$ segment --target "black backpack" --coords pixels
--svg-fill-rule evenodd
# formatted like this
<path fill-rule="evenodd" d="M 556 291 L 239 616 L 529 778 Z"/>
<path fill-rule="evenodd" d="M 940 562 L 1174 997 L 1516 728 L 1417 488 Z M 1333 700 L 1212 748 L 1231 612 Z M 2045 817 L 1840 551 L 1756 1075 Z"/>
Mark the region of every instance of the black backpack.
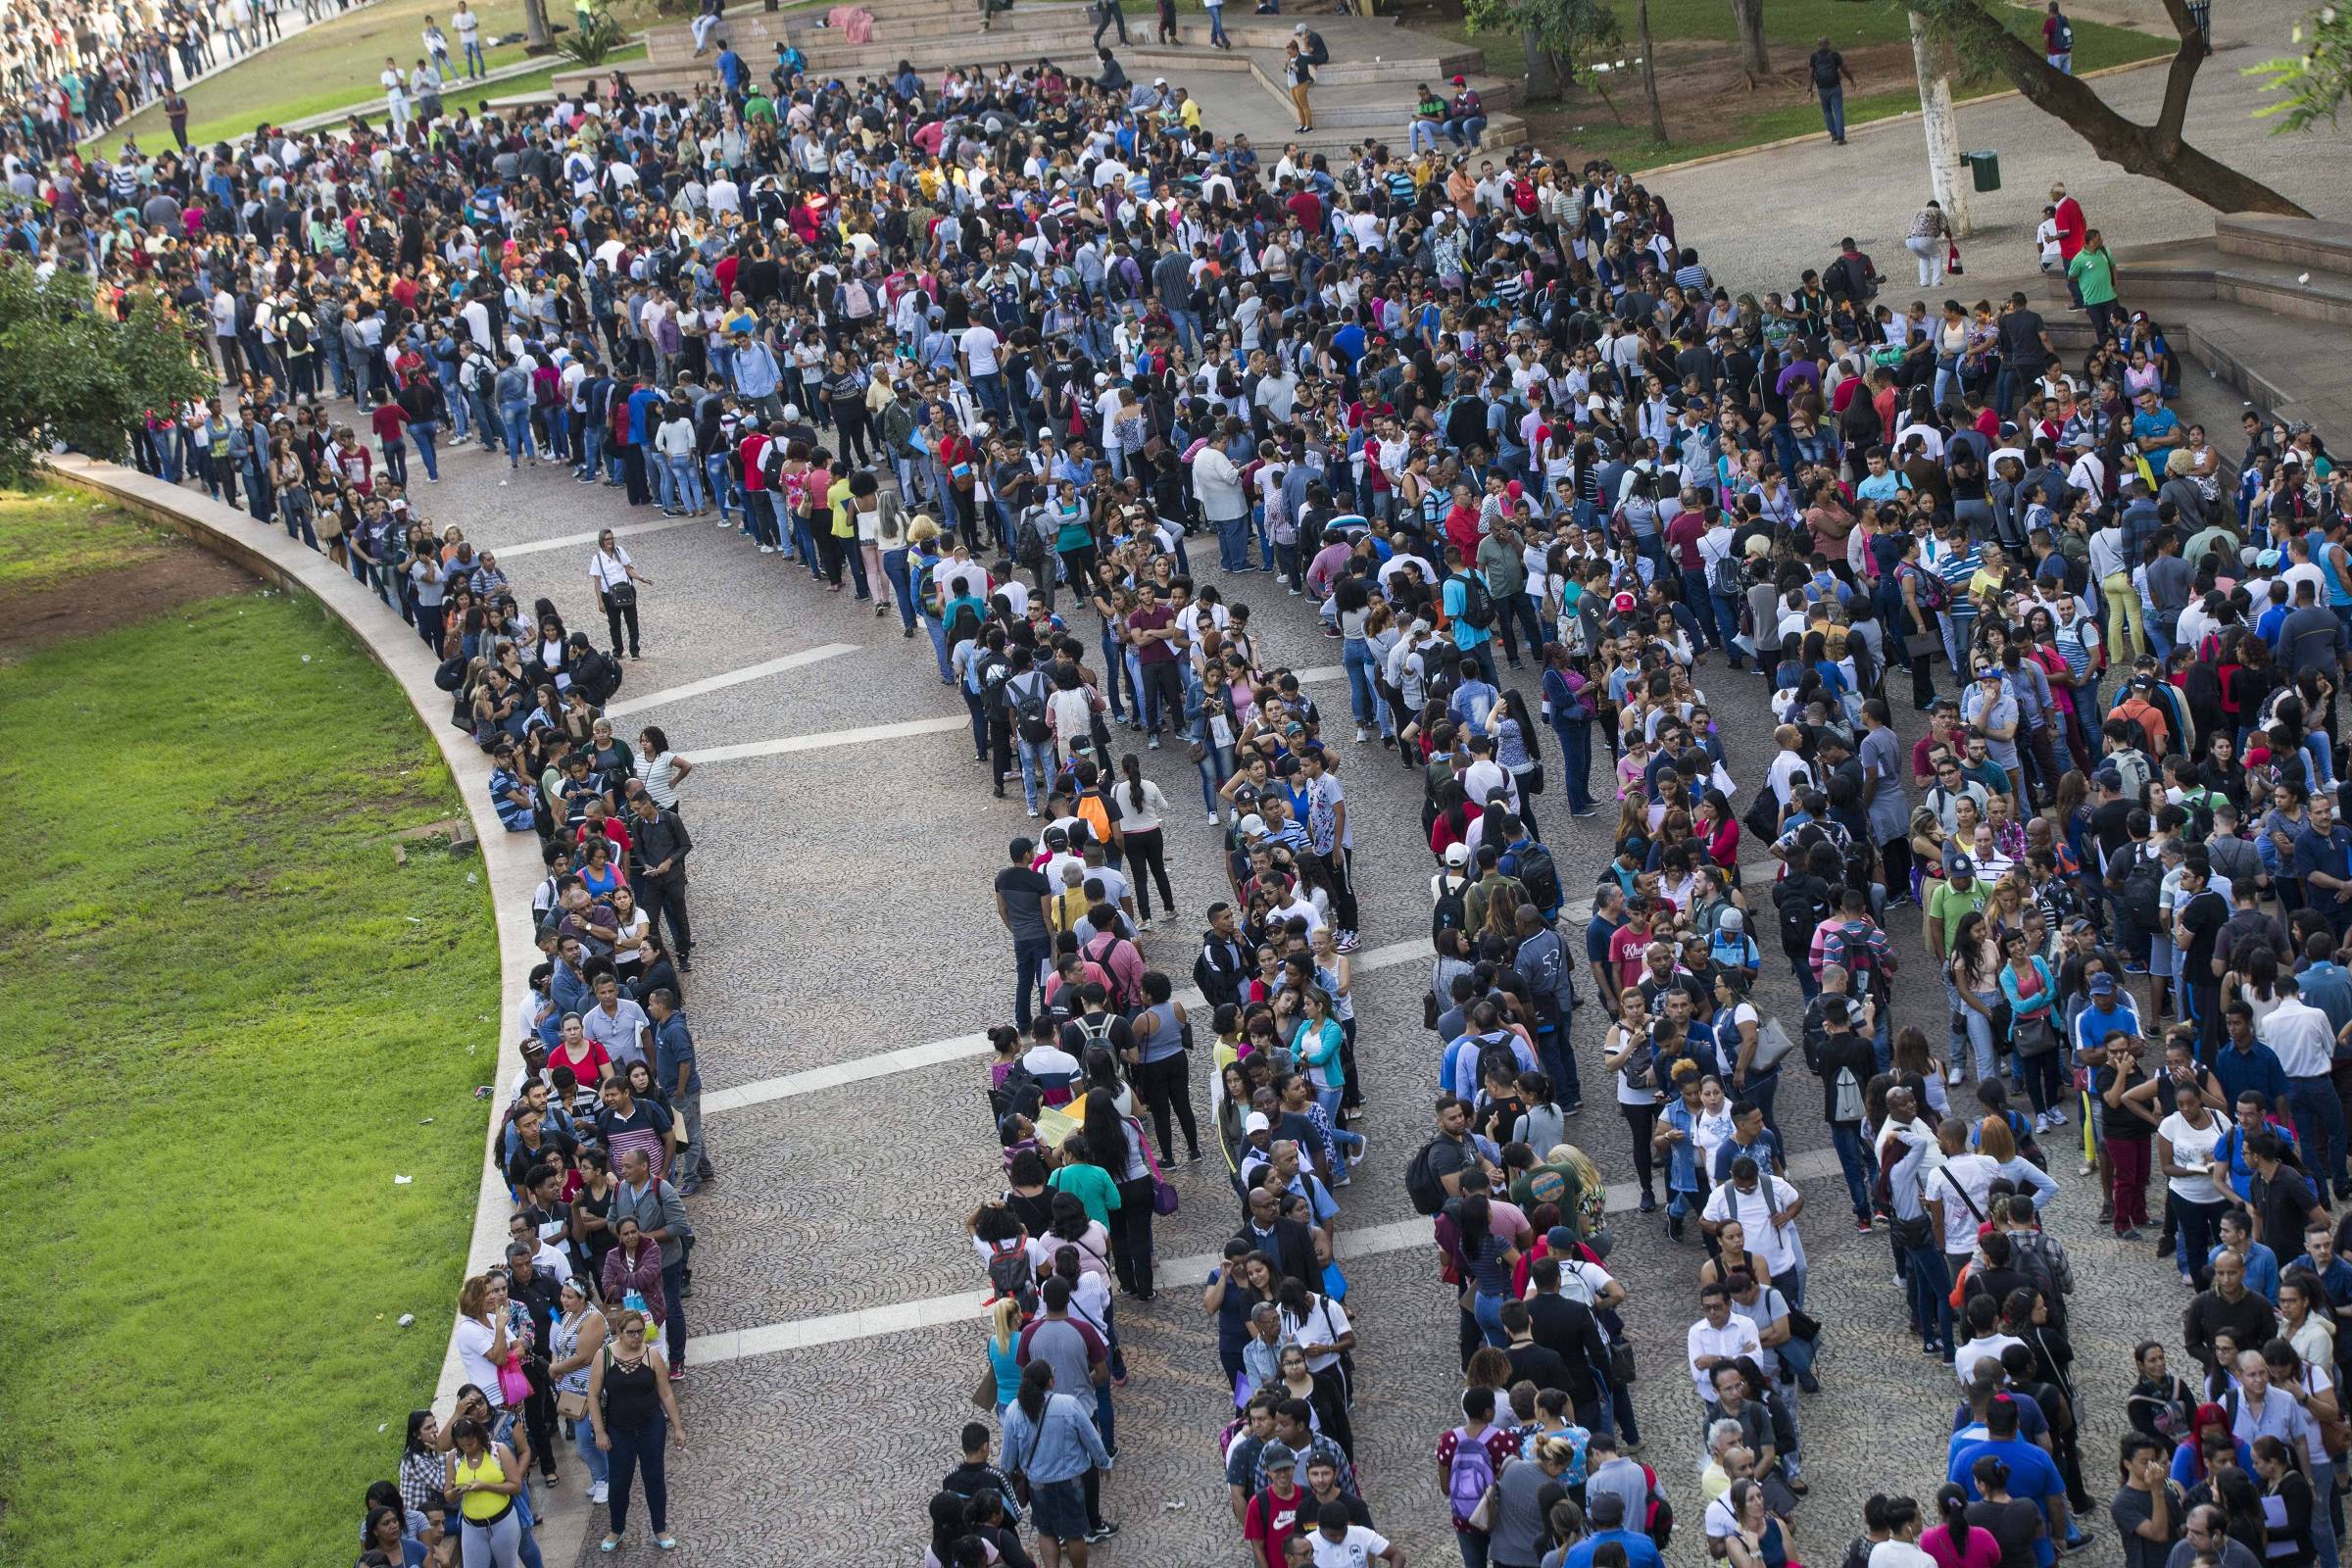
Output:
<path fill-rule="evenodd" d="M 1540 912 L 1548 916 L 1562 905 L 1562 890 L 1555 862 L 1546 848 L 1540 843 L 1535 843 L 1515 855 L 1515 875 Z"/>
<path fill-rule="evenodd" d="M 1465 896 L 1469 883 L 1466 878 L 1457 888 L 1442 881 L 1433 912 L 1431 933 L 1433 942 L 1447 931 L 1464 930 L 1467 925 Z"/>
<path fill-rule="evenodd" d="M 1043 1087 L 1025 1064 L 1016 1060 L 1007 1070 L 1002 1082 L 988 1092 L 993 1116 L 1000 1124 L 1006 1115 L 1019 1114 L 1034 1117 L 1043 1106 Z"/>
<path fill-rule="evenodd" d="M 2053 42 L 2057 53 L 2071 54 L 2075 45 L 2075 38 L 2070 20 L 2061 15 L 2056 20 L 2056 25 L 2053 31 Z"/>
<path fill-rule="evenodd" d="M 1032 680 L 1020 688 L 1013 687 L 1008 680 L 1004 688 L 1006 700 L 1015 717 L 1015 727 L 1020 739 L 1031 745 L 1041 745 L 1052 737 L 1052 731 L 1047 715 L 1047 698 L 1042 680 Z M 1023 673 L 1034 675 L 1034 670 Z"/>
<path fill-rule="evenodd" d="M 2125 876 L 2120 901 L 2122 907 L 2139 929 L 2152 931 L 2157 929 L 2161 918 L 2160 898 L 2164 869 L 2161 857 L 2149 843 L 2133 846 L 2133 858 Z"/>
<path fill-rule="evenodd" d="M 1808 954 L 1813 932 L 1831 911 L 1822 882 L 1808 874 L 1798 874 L 1784 880 L 1773 894 L 1784 951 L 1789 955 Z"/>
<path fill-rule="evenodd" d="M 1488 589 L 1480 577 L 1474 573 L 1465 573 L 1463 579 L 1465 591 L 1461 617 L 1464 623 L 1474 629 L 1483 630 L 1492 629 L 1495 619 L 1494 610 Z"/>
<path fill-rule="evenodd" d="M 1433 1154 L 1439 1139 L 1432 1138 L 1419 1149 L 1407 1163 L 1404 1172 L 1404 1182 L 1408 1200 L 1416 1213 L 1433 1217 L 1443 1211 L 1447 1195 L 1442 1181 L 1434 1169 Z"/>
<path fill-rule="evenodd" d="M 991 1289 L 990 1302 L 1009 1297 L 1017 1301 L 1024 1317 L 1033 1315 L 1038 1304 L 1035 1275 L 1026 1249 L 992 1250 L 987 1266 Z"/>

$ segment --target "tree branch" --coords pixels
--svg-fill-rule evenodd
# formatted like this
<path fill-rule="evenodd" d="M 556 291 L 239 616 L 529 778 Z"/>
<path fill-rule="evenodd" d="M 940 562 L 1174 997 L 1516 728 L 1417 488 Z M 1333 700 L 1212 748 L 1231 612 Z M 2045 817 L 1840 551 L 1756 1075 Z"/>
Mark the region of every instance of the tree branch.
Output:
<path fill-rule="evenodd" d="M 2163 0 L 2183 39 L 2171 67 L 2159 119 L 2151 127 L 2131 121 L 2104 102 L 2086 81 L 2051 68 L 2041 53 L 1993 15 L 1981 0 L 1903 0 L 1904 5 L 1947 28 L 1971 57 L 1991 63 L 2029 102 L 2066 123 L 2085 140 L 2102 160 L 2172 186 L 2222 212 L 2249 211 L 2307 218 L 2310 214 L 2276 190 L 2188 145 L 2180 135 L 2191 88 L 2205 49 L 2183 0 Z"/>

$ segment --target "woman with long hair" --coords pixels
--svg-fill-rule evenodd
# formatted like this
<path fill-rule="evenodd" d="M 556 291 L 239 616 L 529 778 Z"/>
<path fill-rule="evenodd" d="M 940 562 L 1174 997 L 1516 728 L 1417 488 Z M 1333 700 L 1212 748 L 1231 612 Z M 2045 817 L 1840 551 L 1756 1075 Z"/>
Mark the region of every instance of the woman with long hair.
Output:
<path fill-rule="evenodd" d="M 601 1357 L 609 1336 L 605 1317 L 588 1296 L 585 1284 L 576 1277 L 564 1280 L 560 1294 L 560 1310 L 551 1325 L 548 1376 L 553 1384 L 560 1416 L 574 1424 L 574 1446 L 590 1477 L 589 1501 L 599 1504 L 608 1500 L 610 1465 L 606 1452 L 596 1446 L 586 1409 L 590 1369 Z"/>
<path fill-rule="evenodd" d="M 645 1315 L 626 1310 L 616 1319 L 612 1348 L 591 1366 L 587 1415 L 593 1424 L 596 1446 L 611 1456 L 610 1528 L 602 1544 L 603 1551 L 615 1551 L 625 1537 L 632 1478 L 642 1477 L 656 1546 L 672 1551 L 678 1544 L 667 1528 L 667 1498 L 663 1438 L 683 1449 L 686 1436 L 662 1350 L 647 1344 Z"/>
<path fill-rule="evenodd" d="M 1157 784 L 1144 777 L 1140 760 L 1132 753 L 1120 757 L 1121 783 L 1114 788 L 1119 809 L 1123 851 L 1138 900 L 1142 929 L 1152 928 L 1152 885 L 1155 882 L 1163 905 L 1172 917 L 1177 907 L 1166 868 L 1162 823 L 1170 807 Z"/>
<path fill-rule="evenodd" d="M 1492 1229 L 1491 1205 L 1485 1196 L 1473 1195 L 1460 1200 L 1456 1218 L 1458 1254 L 1465 1286 L 1463 1295 L 1488 1346 L 1500 1349 L 1510 1342 L 1498 1316 L 1519 1254 L 1517 1247 Z"/>
<path fill-rule="evenodd" d="M 1571 815 L 1580 818 L 1592 815 L 1594 809 L 1591 790 L 1591 740 L 1592 723 L 1598 711 L 1597 693 L 1588 674 L 1580 668 L 1563 644 L 1548 641 L 1544 647 L 1543 694 L 1548 719 L 1561 748 L 1561 773 Z"/>
<path fill-rule="evenodd" d="M 1993 1036 L 1993 1008 L 2001 1000 L 1998 977 L 2000 958 L 1983 912 L 1972 911 L 1964 915 L 1954 933 L 1946 968 L 1953 992 L 1962 1005 L 1958 1013 L 1973 1053 L 1978 1080 L 1989 1080 L 1994 1074 L 1996 1045 Z"/>

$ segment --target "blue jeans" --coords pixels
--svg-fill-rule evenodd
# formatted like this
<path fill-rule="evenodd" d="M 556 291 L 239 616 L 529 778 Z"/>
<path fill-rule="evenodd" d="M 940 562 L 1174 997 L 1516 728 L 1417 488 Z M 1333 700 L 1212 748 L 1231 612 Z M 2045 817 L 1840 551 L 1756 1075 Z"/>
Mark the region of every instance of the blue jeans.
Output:
<path fill-rule="evenodd" d="M 1228 571 L 1250 570 L 1250 516 L 1246 514 L 1238 517 L 1216 520 L 1220 544 L 1220 567 Z"/>
<path fill-rule="evenodd" d="M 1222 23 L 1222 3 L 1205 7 L 1210 22 L 1212 33 L 1212 45 L 1225 46 L 1229 41 Z"/>
<path fill-rule="evenodd" d="M 584 1418 L 576 1423 L 574 1438 L 575 1449 L 587 1470 L 591 1484 L 602 1484 L 610 1481 L 610 1456 L 596 1446 L 592 1421 Z"/>
<path fill-rule="evenodd" d="M 945 683 L 952 683 L 955 677 L 950 662 L 949 649 L 944 626 L 938 618 L 929 614 L 923 614 L 922 621 L 934 646 L 941 680 Z"/>
<path fill-rule="evenodd" d="M 2316 1184 L 2328 1181 L 2342 1183 L 2346 1176 L 2346 1132 L 2341 1103 L 2328 1075 L 2289 1079 L 2288 1102 L 2297 1140 Z"/>
<path fill-rule="evenodd" d="M 1817 89 L 1825 127 L 1834 141 L 1844 142 L 1846 134 L 1842 85 Z"/>
<path fill-rule="evenodd" d="M 1705 598 L 1712 608 L 1716 631 L 1722 647 L 1728 651 L 1734 667 L 1740 667 L 1741 654 L 1734 645 L 1740 634 L 1740 601 L 1732 596 L 1709 593 Z"/>
<path fill-rule="evenodd" d="M 1415 119 L 1408 127 L 1408 155 L 1416 155 L 1426 147 L 1430 151 L 1437 151 L 1444 126 L 1443 122 Z"/>
<path fill-rule="evenodd" d="M 1499 1295 L 1491 1295 L 1481 1292 L 1473 1296 L 1473 1314 L 1488 1345 L 1499 1348 L 1507 1348 L 1509 1341 L 1500 1321 L 1499 1310 L 1503 1298 Z"/>
<path fill-rule="evenodd" d="M 487 74 L 486 62 L 477 41 L 467 40 L 463 45 L 466 78 L 470 80 Z"/>
<path fill-rule="evenodd" d="M 1561 749 L 1563 781 L 1571 811 L 1579 814 L 1593 808 L 1590 788 L 1592 720 L 1555 717 L 1552 721 L 1552 727 Z"/>
<path fill-rule="evenodd" d="M 1446 123 L 1446 133 L 1456 146 L 1478 147 L 1488 122 L 1487 117 L 1479 114 L 1449 120 Z"/>
<path fill-rule="evenodd" d="M 1867 1220 L 1873 1211 L 1870 1196 L 1873 1167 L 1858 1124 L 1831 1123 L 1832 1140 L 1838 1155 L 1853 1211 L 1858 1219 Z"/>
<path fill-rule="evenodd" d="M 605 426 L 601 422 L 590 420 L 583 433 L 582 450 L 575 472 L 584 477 L 596 477 L 602 463 L 606 438 Z"/>
<path fill-rule="evenodd" d="M 648 1515 L 656 1537 L 666 1533 L 667 1494 L 665 1471 L 666 1416 L 658 1410 L 644 1426 L 632 1430 L 610 1425 L 610 1531 L 617 1537 L 625 1531 L 633 1478 L 642 1477 Z"/>
<path fill-rule="evenodd" d="M 915 611 L 911 594 L 911 583 L 907 565 L 908 552 L 905 548 L 883 552 L 882 557 L 883 571 L 891 586 L 904 629 L 911 630 L 915 621 Z"/>
<path fill-rule="evenodd" d="M 1940 1238 L 1931 1234 L 1927 1247 L 1899 1250 L 1913 1330 L 1925 1341 L 1932 1340 L 1941 1346 L 1945 1360 L 1952 1359 L 1954 1316 L 1948 1300 L 1951 1283 L 1947 1261 L 1940 1249 Z"/>
<path fill-rule="evenodd" d="M 1013 960 L 1015 988 L 1014 1022 L 1025 1035 L 1034 1017 L 1031 999 L 1034 991 L 1039 1006 L 1044 1004 L 1044 967 L 1052 952 L 1052 941 L 1047 938 L 1015 940 Z"/>
<path fill-rule="evenodd" d="M 1377 718 L 1378 703 L 1372 675 L 1373 661 L 1365 639 L 1351 636 L 1344 642 L 1343 662 L 1348 682 L 1352 715 L 1359 726 L 1371 723 Z"/>
<path fill-rule="evenodd" d="M 1217 814 L 1219 803 L 1218 792 L 1235 771 L 1235 760 L 1232 747 L 1204 746 L 1200 760 L 1196 764 L 1200 778 L 1205 809 L 1212 816 Z"/>
<path fill-rule="evenodd" d="M 436 441 L 438 428 L 436 421 L 415 421 L 408 426 L 408 433 L 416 443 L 429 480 L 437 481 L 438 476 Z"/>
<path fill-rule="evenodd" d="M 689 455 L 664 455 L 662 459 L 662 505 L 673 510 L 700 511 L 704 504 L 700 478 L 694 459 Z"/>
<path fill-rule="evenodd" d="M 527 454 L 535 459 L 537 454 L 529 423 L 529 404 L 512 403 L 500 405 L 500 416 L 504 429 L 511 468 L 519 466 L 521 457 Z"/>
<path fill-rule="evenodd" d="M 1041 793 L 1051 788 L 1056 764 L 1054 746 L 1052 741 L 1033 743 L 1019 737 L 1016 732 L 1015 741 L 1018 751 L 1023 789 L 1026 807 L 1033 811 L 1039 808 Z"/>
<path fill-rule="evenodd" d="M 722 522 L 728 518 L 731 487 L 727 473 L 727 457 L 722 453 L 713 453 L 703 459 L 703 469 L 707 491 L 719 512 Z"/>

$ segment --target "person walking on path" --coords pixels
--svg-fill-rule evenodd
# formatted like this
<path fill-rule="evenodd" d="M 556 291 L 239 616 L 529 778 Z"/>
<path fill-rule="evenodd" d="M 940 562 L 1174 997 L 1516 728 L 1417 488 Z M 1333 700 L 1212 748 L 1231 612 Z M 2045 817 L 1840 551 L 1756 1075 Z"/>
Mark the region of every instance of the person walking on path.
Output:
<path fill-rule="evenodd" d="M 1819 100 L 1825 127 L 1835 145 L 1846 144 L 1846 126 L 1844 109 L 1844 87 L 1855 80 L 1840 52 L 1834 48 L 1829 37 L 1821 35 L 1809 63 L 1811 79 Z"/>

